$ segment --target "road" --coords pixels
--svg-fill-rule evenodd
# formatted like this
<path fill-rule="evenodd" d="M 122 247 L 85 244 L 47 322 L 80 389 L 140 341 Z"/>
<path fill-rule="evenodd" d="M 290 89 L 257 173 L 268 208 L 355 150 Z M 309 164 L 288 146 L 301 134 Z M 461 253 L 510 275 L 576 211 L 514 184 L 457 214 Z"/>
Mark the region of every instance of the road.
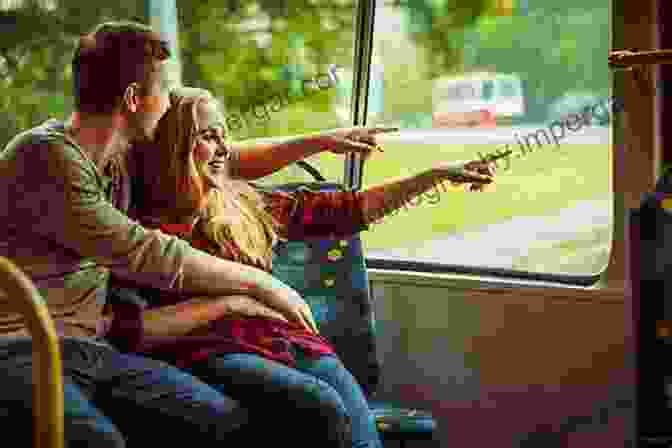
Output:
<path fill-rule="evenodd" d="M 392 143 L 435 144 L 469 143 L 492 144 L 502 144 L 509 143 L 516 144 L 516 136 L 522 139 L 526 136 L 530 135 L 541 129 L 548 131 L 547 125 L 541 124 L 537 126 L 527 126 L 484 128 L 442 128 L 402 129 L 398 132 L 389 134 L 379 134 L 377 138 L 383 143 L 387 142 Z M 562 144 L 611 144 L 611 127 L 584 127 L 575 132 L 566 130 L 564 138 L 557 140 Z M 254 139 L 255 142 L 280 142 L 296 136 L 275 136 L 273 137 Z M 542 135 L 541 142 L 546 144 L 546 140 Z M 536 144 L 533 138 L 528 141 L 532 144 Z M 384 126 L 382 123 L 374 126 Z M 556 133 L 560 132 L 556 128 Z"/>
<path fill-rule="evenodd" d="M 380 138 L 381 142 L 398 143 L 431 144 L 450 143 L 512 144 L 517 145 L 517 138 L 522 141 L 526 136 L 530 136 L 543 128 L 550 138 L 552 137 L 546 125 L 541 124 L 537 126 L 497 127 L 495 128 L 441 128 L 419 129 L 401 129 L 399 133 L 383 134 Z M 611 144 L 611 127 L 584 127 L 575 132 L 565 129 L 565 138 L 558 138 L 558 142 L 562 144 Z M 530 144 L 537 145 L 533 137 L 528 138 Z M 540 141 L 546 145 L 546 139 L 541 134 Z M 554 128 L 556 134 L 561 134 L 560 129 Z M 554 144 L 553 139 L 550 144 Z"/>

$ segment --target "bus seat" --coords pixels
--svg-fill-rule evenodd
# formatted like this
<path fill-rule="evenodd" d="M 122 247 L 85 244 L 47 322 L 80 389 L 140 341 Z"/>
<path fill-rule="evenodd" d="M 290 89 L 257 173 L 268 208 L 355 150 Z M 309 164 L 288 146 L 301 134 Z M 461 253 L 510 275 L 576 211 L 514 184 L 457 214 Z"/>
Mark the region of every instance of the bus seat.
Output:
<path fill-rule="evenodd" d="M 672 432 L 668 422 L 672 415 L 672 370 L 665 361 L 672 353 L 672 303 L 669 299 L 672 269 L 672 184 L 672 170 L 668 170 L 658 179 L 654 191 L 645 193 L 639 208 L 627 211 L 628 227 L 627 254 L 630 292 L 632 299 L 637 377 L 637 426 L 639 447 L 669 446 L 672 441 Z"/>
<path fill-rule="evenodd" d="M 382 437 L 385 441 L 394 440 L 404 446 L 407 441 L 422 440 L 432 440 L 436 429 L 436 423 L 432 415 L 425 411 L 401 408 L 392 404 L 373 400 L 380 375 L 381 366 L 376 353 L 375 334 L 375 322 L 367 272 L 360 236 L 355 235 L 344 239 L 309 239 L 305 241 L 291 241 L 278 244 L 273 264 L 273 274 L 299 292 L 310 305 L 321 334 L 331 341 L 344 364 L 352 373 L 365 391 Z M 343 187 L 339 183 L 323 182 L 307 182 L 273 186 L 276 191 L 293 191 L 299 188 L 309 188 L 314 191 L 342 191 Z"/>
<path fill-rule="evenodd" d="M 16 311 L 23 315 L 32 338 L 33 344 L 33 376 L 34 448 L 64 448 L 64 407 L 63 384 L 60 349 L 58 338 L 53 321 L 50 316 L 46 304 L 31 280 L 15 265 L 8 259 L 0 257 L 0 289 L 8 295 L 16 306 Z"/>

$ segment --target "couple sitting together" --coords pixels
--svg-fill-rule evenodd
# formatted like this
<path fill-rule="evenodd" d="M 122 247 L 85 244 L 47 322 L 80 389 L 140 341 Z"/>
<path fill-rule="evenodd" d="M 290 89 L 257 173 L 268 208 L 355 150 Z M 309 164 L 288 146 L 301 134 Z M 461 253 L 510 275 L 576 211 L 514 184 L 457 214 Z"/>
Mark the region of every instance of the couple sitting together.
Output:
<path fill-rule="evenodd" d="M 330 342 L 320 335 L 308 304 L 293 290 L 271 276 L 273 247 L 279 239 L 354 235 L 442 181 L 470 184 L 472 192 L 493 181 L 493 165 L 482 161 L 440 163 L 416 175 L 395 179 L 362 191 L 316 192 L 305 190 L 289 193 L 268 191 L 249 182 L 318 150 L 305 150 L 306 144 L 337 152 L 357 151 L 368 155 L 384 128 L 351 128 L 328 131 L 313 138 L 260 149 L 254 162 L 231 140 L 216 100 L 205 90 L 183 87 L 167 93 L 161 81 L 161 66 L 169 54 L 166 42 L 146 26 L 127 22 L 103 24 L 81 40 L 72 66 L 77 111 L 68 123 L 51 120 L 14 138 L 0 155 L 0 255 L 10 258 L 33 279 L 45 299 L 62 339 L 66 446 L 123 447 L 128 440 L 150 439 L 199 444 L 235 440 L 228 436 L 242 427 L 245 442 L 269 436 L 294 445 L 380 448 L 381 442 L 361 387 L 338 359 Z M 31 412 L 31 347 L 20 317 L 13 310 L 10 297 L 0 296 L 0 419 L 16 431 Z M 143 309 L 122 301 L 107 302 L 108 282 L 117 293 L 135 294 L 149 305 Z"/>
<path fill-rule="evenodd" d="M 194 88 L 181 88 L 171 91 L 169 109 L 158 123 L 154 142 L 134 151 L 137 187 L 132 190 L 141 192 L 131 213 L 145 228 L 155 228 L 187 240 L 193 246 L 215 256 L 254 266 L 271 273 L 273 248 L 279 238 L 294 240 L 310 237 L 349 236 L 362 230 L 384 215 L 395 198 L 394 191 L 409 182 L 420 184 L 420 175 L 358 192 L 313 192 L 305 190 L 289 193 L 258 189 L 248 182 L 231 177 L 229 163 L 232 151 L 228 133 L 217 103 L 208 91 Z M 380 446 L 375 424 L 360 387 L 338 359 L 330 343 L 321 336 L 309 309 L 298 320 L 250 297 L 238 295 L 218 298 L 193 297 L 116 282 L 117 287 L 138 287 L 139 296 L 152 305 L 139 316 L 142 321 L 131 328 L 142 328 L 142 334 L 126 334 L 113 324 L 109 337 L 128 350 L 128 340 L 134 344 L 132 350 L 171 362 L 213 385 L 252 409 L 265 404 L 278 414 L 308 410 L 314 412 L 324 423 L 313 423 L 325 441 L 345 443 L 353 439 L 357 446 Z M 454 165 L 439 165 L 435 170 L 423 174 L 428 186 L 445 180 L 462 180 Z M 484 183 L 490 180 L 488 175 L 481 175 Z"/>

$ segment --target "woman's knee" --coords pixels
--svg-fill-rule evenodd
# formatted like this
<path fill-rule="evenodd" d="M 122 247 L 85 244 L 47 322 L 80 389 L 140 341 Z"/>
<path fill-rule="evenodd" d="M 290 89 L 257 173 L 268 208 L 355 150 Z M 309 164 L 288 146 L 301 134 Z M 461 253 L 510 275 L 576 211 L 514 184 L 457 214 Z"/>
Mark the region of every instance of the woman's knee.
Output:
<path fill-rule="evenodd" d="M 338 358 L 330 356 L 323 356 L 321 359 L 311 361 L 309 364 L 302 366 L 304 370 L 334 388 L 339 395 L 349 413 L 358 413 L 368 409 L 368 404 L 362 389 L 354 377 Z"/>
<path fill-rule="evenodd" d="M 322 410 L 332 413 L 332 414 L 347 415 L 347 409 L 339 392 L 331 385 L 325 381 L 318 378 L 312 378 L 305 386 L 305 398 L 308 407 L 318 407 Z"/>
<path fill-rule="evenodd" d="M 306 385 L 307 392 L 305 399 L 310 403 L 306 406 L 312 414 L 308 421 L 312 420 L 312 431 L 314 431 L 313 440 L 328 439 L 325 441 L 329 446 L 340 447 L 346 447 L 351 445 L 352 435 L 351 418 L 345 405 L 338 391 L 324 381 L 316 378 Z"/>
<path fill-rule="evenodd" d="M 336 422 L 349 422 L 350 417 L 346 406 L 341 396 L 337 390 L 329 384 L 321 379 L 316 378 L 307 385 L 308 394 L 307 399 L 311 401 L 318 409 L 321 414 L 333 419 Z"/>

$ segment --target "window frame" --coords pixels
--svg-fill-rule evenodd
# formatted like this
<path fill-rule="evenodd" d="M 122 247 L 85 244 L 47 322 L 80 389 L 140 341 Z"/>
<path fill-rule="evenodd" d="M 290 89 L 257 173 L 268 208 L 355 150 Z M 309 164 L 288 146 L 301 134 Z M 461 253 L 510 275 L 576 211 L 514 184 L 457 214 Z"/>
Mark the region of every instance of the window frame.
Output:
<path fill-rule="evenodd" d="M 568 285 L 586 287 L 595 285 L 606 279 L 609 271 L 614 271 L 614 250 L 620 234 L 621 244 L 623 239 L 622 228 L 615 222 L 622 216 L 617 203 L 613 209 L 614 217 L 614 225 L 612 229 L 612 242 L 608 264 L 600 273 L 586 275 L 578 275 L 554 273 L 542 273 L 500 268 L 494 268 L 409 260 L 396 260 L 384 258 L 373 258 L 365 255 L 367 268 L 380 270 L 440 274 L 462 274 L 555 283 L 561 285 Z M 355 47 L 353 65 L 353 85 L 351 101 L 351 125 L 356 126 L 366 126 L 369 80 L 372 63 L 372 50 L 373 46 L 376 4 L 376 0 L 357 0 L 355 11 Z M 346 157 L 344 169 L 344 187 L 354 191 L 362 189 L 364 162 L 360 155 L 350 154 Z M 621 9 L 622 0 L 612 0 L 611 11 L 613 31 L 619 28 L 619 16 L 615 13 Z M 620 135 L 616 130 L 622 121 L 615 116 L 612 129 L 612 136 Z M 612 181 L 615 203 L 618 191 Z M 616 92 L 617 85 L 612 82 L 612 91 Z M 618 143 L 612 140 L 612 152 Z M 617 33 L 612 32 L 612 45 L 614 37 Z"/>
<path fill-rule="evenodd" d="M 498 268 L 447 264 L 408 260 L 397 260 L 366 257 L 368 268 L 375 269 L 414 272 L 418 273 L 465 274 L 480 276 L 493 276 L 502 278 L 539 281 L 578 286 L 588 286 L 614 278 L 618 279 L 622 277 L 623 260 L 624 228 L 622 223 L 625 201 L 620 196 L 620 192 L 631 196 L 634 189 L 641 191 L 641 185 L 626 185 L 621 179 L 612 179 L 614 202 L 614 223 L 609 263 L 602 272 L 591 275 L 576 275 L 540 273 Z M 354 10 L 355 19 L 353 65 L 353 87 L 350 100 L 351 126 L 366 126 L 369 94 L 369 81 L 372 65 L 372 58 L 376 5 L 376 0 L 357 0 Z M 157 5 L 161 4 L 166 9 L 174 9 L 167 14 L 175 14 L 177 6 L 176 1 L 154 0 L 146 0 L 148 19 L 163 32 L 174 33 L 171 39 L 178 65 L 180 57 L 177 44 L 177 30 L 167 29 L 165 20 L 157 19 Z M 361 190 L 363 175 L 363 160 L 358 154 L 347 154 L 344 163 L 344 185 L 347 190 Z M 621 48 L 620 42 L 635 40 L 624 36 L 624 31 L 631 26 L 624 21 L 622 11 L 628 8 L 623 0 L 613 0 L 611 9 L 612 21 L 612 47 Z M 622 140 L 627 140 L 620 117 L 615 116 L 612 129 L 614 154 L 612 168 L 615 170 L 625 162 L 619 158 L 615 150 Z M 623 83 L 613 82 L 611 87 L 614 94 L 624 97 Z M 649 152 L 655 153 L 657 149 L 654 144 Z M 644 41 L 649 36 L 642 36 Z"/>

